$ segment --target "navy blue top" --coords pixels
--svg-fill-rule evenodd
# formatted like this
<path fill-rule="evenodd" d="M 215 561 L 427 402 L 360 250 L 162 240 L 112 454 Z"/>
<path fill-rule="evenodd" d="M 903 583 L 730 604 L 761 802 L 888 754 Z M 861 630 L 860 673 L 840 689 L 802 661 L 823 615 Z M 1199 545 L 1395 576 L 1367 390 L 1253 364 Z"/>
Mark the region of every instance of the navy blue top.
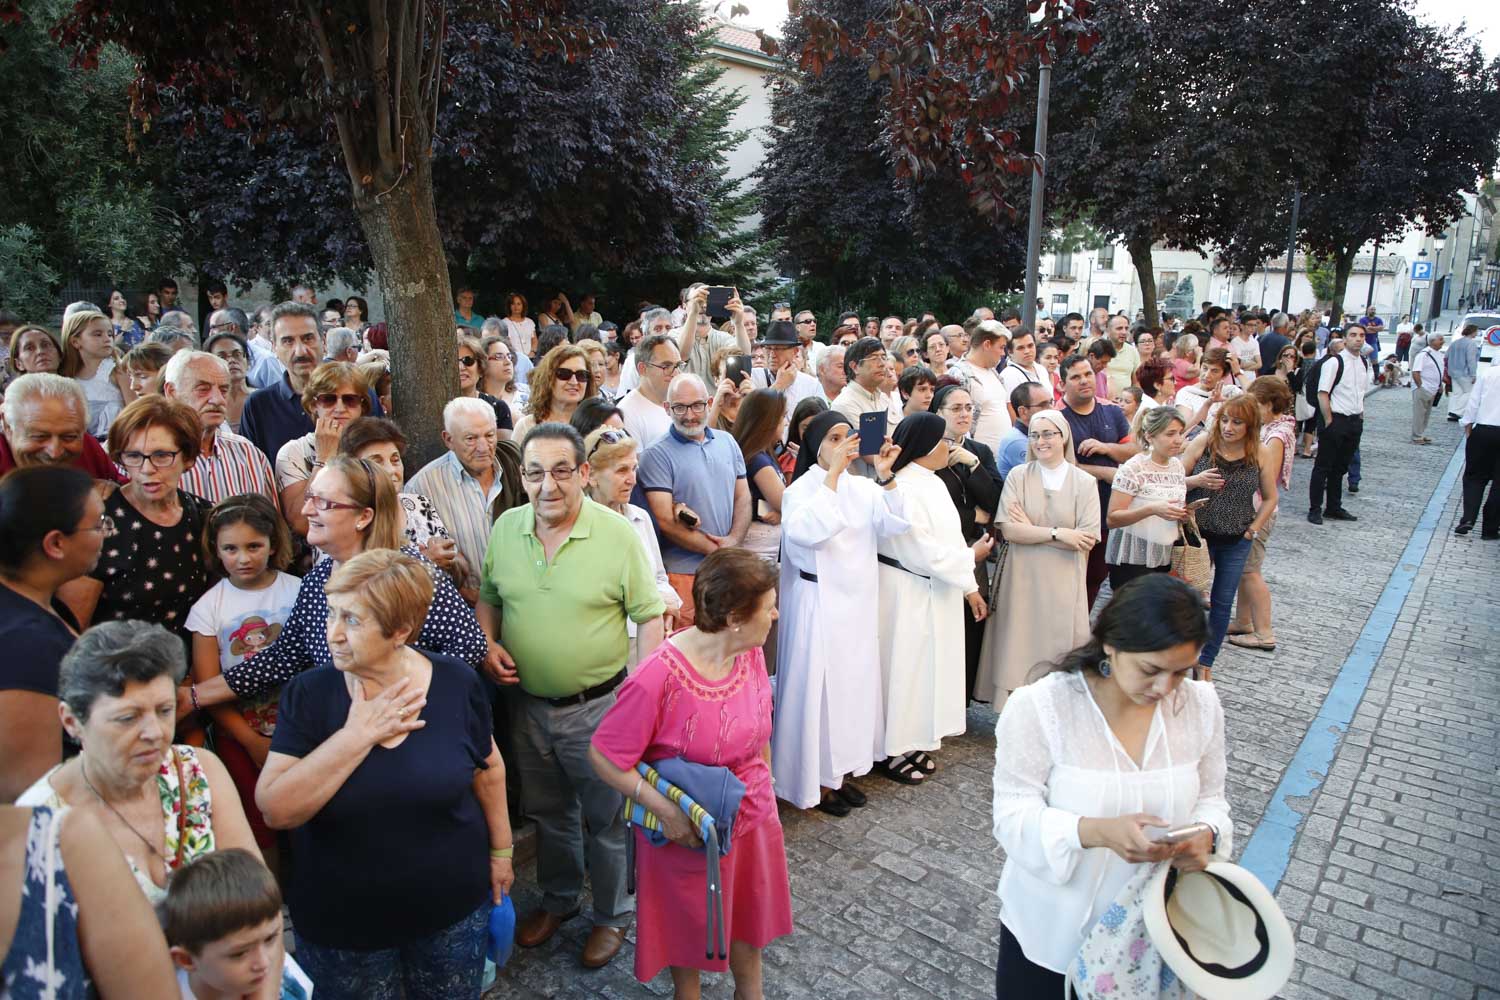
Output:
<path fill-rule="evenodd" d="M 1082 441 L 1092 439 L 1108 444 L 1118 444 L 1130 435 L 1130 425 L 1121 407 L 1096 400 L 1093 411 L 1087 415 L 1079 414 L 1066 405 L 1060 411 L 1072 430 L 1074 452 Z M 1077 464 L 1117 468 L 1121 463 L 1102 453 L 1086 456 L 1081 454 L 1076 454 Z M 1101 479 L 1097 481 L 1101 511 L 1107 511 L 1111 493 L 1111 483 Z"/>
<path fill-rule="evenodd" d="M 752 516 L 754 520 L 761 520 L 758 507 L 759 502 L 765 499 L 756 483 L 755 478 L 759 471 L 764 468 L 771 468 L 779 477 L 781 473 L 774 457 L 767 451 L 763 451 L 750 456 L 746 463 L 746 476 L 750 492 L 752 507 Z"/>
<path fill-rule="evenodd" d="M 288 374 L 284 374 L 280 379 L 251 393 L 244 403 L 239 434 L 247 438 L 266 454 L 273 466 L 281 447 L 287 442 L 313 432 L 316 428 L 313 419 L 303 408 L 301 394 L 293 391 Z M 368 392 L 371 404 L 369 413 L 374 416 L 385 416 L 374 390 Z"/>
<path fill-rule="evenodd" d="M 0 648 L 7 652 L 0 660 L 0 690 L 23 690 L 57 697 L 60 661 L 72 646 L 75 636 L 69 629 L 78 625 L 67 607 L 54 598 L 52 607 L 56 614 L 50 614 L 32 601 L 0 583 Z"/>
<path fill-rule="evenodd" d="M 420 717 L 428 723 L 391 749 L 375 746 L 328 802 L 309 821 L 290 832 L 296 862 L 287 895 L 296 932 L 320 946 L 375 951 L 412 943 L 462 920 L 489 899 L 489 832 L 473 786 L 476 770 L 484 768 L 492 743 L 491 709 L 476 670 L 451 657 L 420 650 L 432 663 L 432 679 Z M 320 667 L 298 675 L 283 689 L 271 751 L 300 758 L 310 753 L 345 725 L 351 701 L 343 671 Z"/>

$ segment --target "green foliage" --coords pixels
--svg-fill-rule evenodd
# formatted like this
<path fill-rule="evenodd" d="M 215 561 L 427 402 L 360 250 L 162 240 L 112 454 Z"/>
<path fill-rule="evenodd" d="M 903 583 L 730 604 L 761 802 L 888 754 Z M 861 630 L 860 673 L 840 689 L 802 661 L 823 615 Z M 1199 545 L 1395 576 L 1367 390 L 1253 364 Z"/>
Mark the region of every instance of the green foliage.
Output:
<path fill-rule="evenodd" d="M 44 317 L 51 311 L 53 289 L 60 278 L 47 262 L 46 255 L 34 230 L 24 223 L 0 227 L 0 306 L 24 317 Z"/>
<path fill-rule="evenodd" d="M 1336 284 L 1336 272 L 1334 258 L 1330 255 L 1319 256 L 1308 252 L 1305 256 L 1306 266 L 1306 275 L 1317 302 L 1331 302 L 1335 294 Z"/>

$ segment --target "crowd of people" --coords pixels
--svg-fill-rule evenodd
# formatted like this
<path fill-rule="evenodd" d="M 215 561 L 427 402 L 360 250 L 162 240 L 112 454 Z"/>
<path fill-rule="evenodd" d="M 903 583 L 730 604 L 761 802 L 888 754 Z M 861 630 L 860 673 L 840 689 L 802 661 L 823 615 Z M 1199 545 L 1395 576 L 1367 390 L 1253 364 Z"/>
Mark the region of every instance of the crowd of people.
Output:
<path fill-rule="evenodd" d="M 678 997 L 697 997 L 699 970 L 733 972 L 738 997 L 760 997 L 764 946 L 793 930 L 778 803 L 842 818 L 867 803 L 854 779 L 871 774 L 917 789 L 942 766 L 942 741 L 965 731 L 972 701 L 999 711 L 994 832 L 1006 850 L 998 985 L 1052 982 L 1132 864 L 1169 857 L 1196 868 L 1228 840 L 1221 713 L 1209 679 L 1223 642 L 1269 653 L 1277 645 L 1263 563 L 1295 456 L 1316 454 L 1309 520 L 1350 520 L 1341 487 L 1357 493 L 1368 327 L 1210 307 L 1197 319 L 1150 328 L 1101 309 L 1023 327 L 1019 312 L 980 308 L 962 322 L 843 313 L 825 338 L 812 311 L 777 302 L 764 321 L 733 292 L 691 285 L 674 308 L 642 302 L 621 326 L 602 320 L 594 295 L 504 298 L 504 316 L 481 316 L 472 288 L 457 291 L 453 353 L 459 392 L 443 409 L 443 455 L 411 467 L 384 326 L 358 296 L 319 305 L 306 287 L 291 301 L 243 312 L 216 283 L 204 335 L 166 281 L 135 310 L 115 291 L 105 307 L 69 305 L 60 330 L 17 322 L 9 336 L 0 457 L 0 639 L 16 652 L 0 670 L 0 798 L 32 812 L 0 807 L 0 843 L 53 890 L 27 896 L 5 966 L 42 970 L 64 989 L 10 996 L 117 996 L 271 996 L 309 981 L 327 998 L 478 996 L 489 910 L 512 890 L 514 823 L 535 824 L 540 907 L 517 922 L 516 943 L 536 948 L 577 915 L 587 878 L 593 912 L 581 964 L 608 965 L 636 924 L 635 973 L 644 982 L 669 967 Z M 704 957 L 703 834 L 640 767 L 675 759 L 726 772 L 742 789 L 721 869 L 725 947 Z M 1470 447 L 1494 451 L 1500 391 L 1489 377 L 1473 392 Z M 1147 828 L 1208 821 L 1214 836 L 1153 847 Z M 282 950 L 282 892 L 295 934 L 295 959 Z M 658 834 L 625 820 L 632 803 L 656 817 Z M 68 948 L 37 944 L 70 919 Z M 1050 777 L 1058 763 L 1081 775 L 1071 790 Z M 1500 527 L 1491 490 L 1483 537 Z"/>

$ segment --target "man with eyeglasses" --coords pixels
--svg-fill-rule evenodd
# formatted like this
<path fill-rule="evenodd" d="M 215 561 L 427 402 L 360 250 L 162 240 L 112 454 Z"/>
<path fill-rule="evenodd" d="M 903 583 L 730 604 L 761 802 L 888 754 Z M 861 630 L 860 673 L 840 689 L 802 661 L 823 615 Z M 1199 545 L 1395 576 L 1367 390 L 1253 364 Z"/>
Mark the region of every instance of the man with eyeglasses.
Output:
<path fill-rule="evenodd" d="M 766 348 L 769 368 L 757 369 L 752 374 L 752 379 L 757 388 L 774 388 L 785 396 L 787 413 L 791 414 L 802 399 L 818 394 L 822 390 L 819 381 L 800 369 L 800 355 L 799 342 L 792 322 L 776 320 L 769 323 L 763 344 Z"/>
<path fill-rule="evenodd" d="M 671 312 L 659 306 L 648 306 L 643 310 L 639 319 L 640 339 L 632 350 L 626 364 L 622 365 L 619 389 L 623 392 L 634 389 L 639 383 L 641 376 L 638 363 L 645 355 L 640 349 L 640 344 L 649 338 L 661 335 L 670 336 L 675 344 L 677 342 L 676 325 L 673 321 Z M 666 390 L 663 385 L 662 394 Z"/>
<path fill-rule="evenodd" d="M 1072 354 L 1064 361 L 1060 369 L 1064 377 L 1064 405 L 1062 412 L 1072 431 L 1078 466 L 1097 480 L 1101 510 L 1108 510 L 1112 483 L 1117 467 L 1139 451 L 1137 445 L 1123 442 L 1130 436 L 1130 425 L 1121 408 L 1099 400 L 1094 369 L 1088 358 L 1080 354 Z M 1107 547 L 1108 526 L 1101 520 L 1101 538 L 1090 552 L 1086 574 L 1088 603 L 1091 608 L 1108 573 L 1104 553 Z"/>
<path fill-rule="evenodd" d="M 231 367 L 213 353 L 185 351 L 173 356 L 163 371 L 163 392 L 166 397 L 189 406 L 198 414 L 203 430 L 199 454 L 193 465 L 181 475 L 181 489 L 215 504 L 231 496 L 249 493 L 261 493 L 279 507 L 279 496 L 272 467 L 268 459 L 252 442 L 234 432 L 227 426 L 229 397 L 232 387 Z M 221 348 L 236 341 L 221 337 L 216 341 Z"/>
<path fill-rule="evenodd" d="M 707 416 L 709 395 L 703 380 L 692 374 L 681 374 L 671 382 L 666 398 L 672 425 L 667 435 L 645 449 L 640 458 L 638 481 L 663 541 L 662 554 L 669 581 L 684 603 L 678 614 L 678 627 L 691 626 L 695 620 L 692 588 L 695 572 L 704 557 L 720 548 L 739 546 L 749 527 L 752 509 L 744 456 L 732 435 L 708 429 Z"/>
<path fill-rule="evenodd" d="M 625 679 L 629 644 L 626 619 L 636 622 L 642 655 L 661 644 L 664 607 L 646 551 L 630 522 L 584 495 L 590 472 L 582 437 L 569 425 L 549 421 L 530 430 L 523 443 L 523 482 L 530 504 L 506 511 L 495 523 L 482 566 L 478 619 L 498 648 L 500 666 L 491 674 L 500 684 L 519 685 L 514 713 L 516 751 L 512 763 L 521 777 L 523 811 L 537 823 L 537 877 L 543 904 L 518 922 L 515 941 L 522 947 L 539 947 L 578 912 L 587 864 L 593 907 L 593 926 L 580 956 L 585 967 L 602 968 L 619 952 L 634 908 L 626 892 L 626 828 L 622 818 L 623 798 L 599 778 L 589 760 L 592 735 Z"/>
<path fill-rule="evenodd" d="M 1044 383 L 1022 382 L 1011 391 L 1009 398 L 1009 408 L 1017 415 L 1012 425 L 1001 437 L 995 453 L 996 465 L 1002 484 L 1011 469 L 1024 464 L 1027 460 L 1029 422 L 1033 414 L 1040 411 L 1053 409 L 1053 396 L 1050 386 Z"/>
<path fill-rule="evenodd" d="M 815 374 L 823 353 L 827 350 L 827 346 L 816 341 L 817 329 L 817 320 L 812 311 L 803 309 L 797 312 L 794 324 L 796 333 L 803 352 L 803 360 L 804 370 L 811 374 Z"/>
<path fill-rule="evenodd" d="M 87 433 L 88 409 L 84 392 L 78 380 L 40 371 L 19 376 L 7 386 L 3 404 L 5 421 L 4 434 L 0 441 L 0 476 L 18 467 L 41 466 L 72 466 L 86 472 L 95 479 L 124 484 L 129 479 L 109 458 L 97 440 Z"/>
<path fill-rule="evenodd" d="M 665 408 L 666 394 L 672 380 L 684 367 L 676 342 L 669 335 L 658 333 L 643 339 L 633 352 L 636 359 L 637 385 L 616 404 L 622 415 L 626 428 L 644 447 L 656 441 L 670 430 L 671 420 Z M 622 366 L 622 387 L 624 370 Z"/>

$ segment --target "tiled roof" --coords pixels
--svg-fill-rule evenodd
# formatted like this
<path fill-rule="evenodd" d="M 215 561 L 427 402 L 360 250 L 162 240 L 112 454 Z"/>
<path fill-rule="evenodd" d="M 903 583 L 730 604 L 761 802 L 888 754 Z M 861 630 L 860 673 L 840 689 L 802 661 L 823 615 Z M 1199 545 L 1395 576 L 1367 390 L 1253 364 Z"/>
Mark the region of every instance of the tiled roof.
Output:
<path fill-rule="evenodd" d="M 1381 255 L 1378 267 L 1378 273 L 1387 274 L 1397 274 L 1404 268 L 1406 261 L 1401 255 Z M 1372 256 L 1368 254 L 1356 255 L 1351 275 L 1369 274 L 1371 270 Z M 1285 268 L 1285 254 L 1271 258 L 1265 262 L 1262 269 L 1267 272 L 1283 272 Z M 1293 260 L 1293 272 L 1305 272 L 1307 268 L 1307 254 L 1296 253 Z"/>

